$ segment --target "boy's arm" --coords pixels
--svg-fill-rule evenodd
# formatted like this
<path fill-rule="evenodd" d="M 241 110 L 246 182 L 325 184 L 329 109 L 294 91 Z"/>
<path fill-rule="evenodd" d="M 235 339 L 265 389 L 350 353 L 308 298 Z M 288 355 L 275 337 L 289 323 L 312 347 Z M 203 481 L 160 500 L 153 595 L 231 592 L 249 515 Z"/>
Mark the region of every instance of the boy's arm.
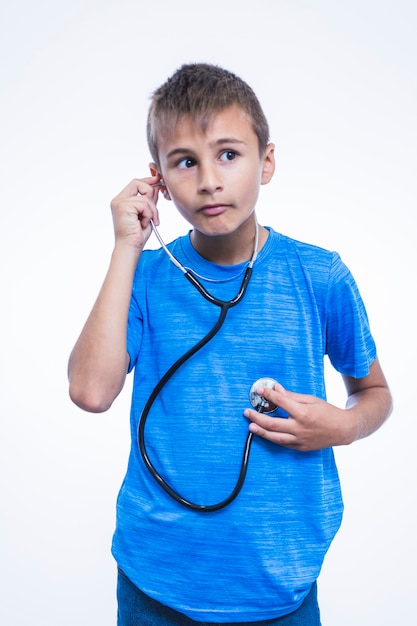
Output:
<path fill-rule="evenodd" d="M 391 413 L 392 407 L 392 397 L 377 358 L 371 366 L 368 376 L 360 379 L 344 377 L 348 398 L 345 409 L 338 408 L 325 401 L 310 395 L 298 394 L 286 390 L 280 385 L 276 385 L 274 390 L 265 388 L 259 389 L 258 393 L 289 413 L 289 418 L 268 417 L 250 409 L 245 410 L 245 416 L 251 420 L 249 427 L 250 431 L 277 444 L 302 451 L 311 451 L 333 446 L 346 445 L 369 435 L 379 428 Z"/>
<path fill-rule="evenodd" d="M 346 406 L 347 413 L 352 430 L 350 436 L 347 441 L 342 441 L 341 446 L 345 443 L 349 443 L 368 436 L 377 430 L 389 416 L 392 410 L 392 397 L 378 359 L 377 358 L 371 366 L 369 375 L 364 378 L 357 379 L 345 376 L 343 378 L 348 395 Z"/>
<path fill-rule="evenodd" d="M 159 224 L 156 202 L 159 189 L 151 186 L 157 182 L 157 176 L 133 181 L 111 202 L 115 235 L 115 244 L 109 268 L 99 295 L 70 356 L 68 369 L 70 398 L 82 409 L 93 412 L 106 411 L 123 388 L 128 365 L 126 342 L 127 322 L 133 279 L 138 260 L 151 231 L 150 219 Z"/>

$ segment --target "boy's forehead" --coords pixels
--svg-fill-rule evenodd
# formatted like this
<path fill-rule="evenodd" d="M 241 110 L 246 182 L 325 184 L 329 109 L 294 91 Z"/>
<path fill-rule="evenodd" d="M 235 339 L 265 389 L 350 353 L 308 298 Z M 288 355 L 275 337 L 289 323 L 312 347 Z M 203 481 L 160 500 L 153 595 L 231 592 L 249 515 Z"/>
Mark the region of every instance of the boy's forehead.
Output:
<path fill-rule="evenodd" d="M 202 113 L 197 115 L 183 114 L 177 117 L 159 121 L 157 125 L 156 132 L 157 140 L 158 144 L 163 143 L 169 143 L 173 141 L 180 141 L 182 137 L 187 138 L 194 136 L 205 136 L 213 132 L 227 136 L 231 135 L 252 134 L 256 138 L 252 122 L 245 110 L 238 105 L 233 105 L 217 111 L 213 111 L 208 113 Z"/>

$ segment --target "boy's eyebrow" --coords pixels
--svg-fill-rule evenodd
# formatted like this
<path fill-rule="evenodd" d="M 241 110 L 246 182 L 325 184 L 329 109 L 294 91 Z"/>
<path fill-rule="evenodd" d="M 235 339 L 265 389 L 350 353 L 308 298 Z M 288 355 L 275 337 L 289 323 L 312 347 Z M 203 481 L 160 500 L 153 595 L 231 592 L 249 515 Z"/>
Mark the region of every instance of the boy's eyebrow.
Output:
<path fill-rule="evenodd" d="M 213 143 L 215 144 L 213 145 L 234 144 L 240 144 L 242 145 L 247 143 L 246 141 L 235 138 L 222 138 Z"/>
<path fill-rule="evenodd" d="M 234 145 L 238 144 L 242 145 L 246 145 L 247 142 L 245 141 L 234 138 L 229 138 L 221 138 L 215 141 L 210 143 L 210 147 L 213 147 L 225 145 Z M 194 152 L 192 149 L 179 147 L 169 151 L 165 158 L 169 158 L 173 156 L 180 155 L 189 154 Z"/>

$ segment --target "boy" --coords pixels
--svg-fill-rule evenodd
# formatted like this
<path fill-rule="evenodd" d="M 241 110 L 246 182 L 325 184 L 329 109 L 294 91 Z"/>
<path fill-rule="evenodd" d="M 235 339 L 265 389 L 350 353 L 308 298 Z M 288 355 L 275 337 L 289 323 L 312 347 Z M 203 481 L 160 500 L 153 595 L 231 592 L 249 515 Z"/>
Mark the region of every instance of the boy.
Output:
<path fill-rule="evenodd" d="M 132 181 L 111 203 L 116 241 L 103 287 L 69 360 L 70 396 L 79 407 L 92 412 L 106 411 L 122 389 L 127 372 L 135 370 L 131 415 L 132 445 L 127 473 L 118 497 L 117 522 L 112 551 L 118 564 L 118 626 L 250 623 L 317 626 L 320 622 L 315 583 L 327 550 L 341 522 L 343 504 L 331 446 L 349 444 L 374 432 L 392 410 L 390 392 L 378 361 L 364 306 L 353 278 L 337 254 L 287 238 L 257 224 L 255 212 L 260 186 L 269 183 L 274 173 L 274 146 L 269 141 L 268 125 L 255 94 L 238 76 L 208 63 L 184 65 L 154 93 L 148 117 L 148 140 L 152 157 L 151 176 Z M 157 198 L 161 192 L 193 227 L 189 234 L 169 244 L 169 250 L 182 265 L 181 272 L 163 250 L 143 250 L 154 224 L 158 226 Z M 348 396 L 345 410 L 326 403 L 323 363 L 325 353 L 343 377 Z M 211 294 L 203 294 L 196 280 Z"/>

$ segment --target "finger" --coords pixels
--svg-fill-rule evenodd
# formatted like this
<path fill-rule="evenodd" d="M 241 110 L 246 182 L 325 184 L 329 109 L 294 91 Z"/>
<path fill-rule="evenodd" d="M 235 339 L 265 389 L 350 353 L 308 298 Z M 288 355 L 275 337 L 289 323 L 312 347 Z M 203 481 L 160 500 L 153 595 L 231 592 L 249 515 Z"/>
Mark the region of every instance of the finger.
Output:
<path fill-rule="evenodd" d="M 155 204 L 158 197 L 159 192 L 161 189 L 160 180 L 160 176 L 151 176 L 137 181 L 137 195 L 141 196 L 145 196 L 151 199 Z"/>
<path fill-rule="evenodd" d="M 314 400 L 314 397 L 310 395 L 297 393 L 286 390 L 283 386 L 278 383 L 271 389 L 266 387 L 258 389 L 257 393 L 269 401 L 291 414 L 292 414 L 299 409 L 301 405 L 311 404 Z"/>
<path fill-rule="evenodd" d="M 158 223 L 158 214 L 153 200 L 145 196 L 136 195 L 132 197 L 115 200 L 112 204 L 113 219 L 116 236 L 124 238 L 137 234 L 138 225 L 148 239 L 151 233 L 150 220 L 154 220 Z"/>
<path fill-rule="evenodd" d="M 157 202 L 160 190 L 161 192 L 163 187 L 165 188 L 163 184 L 161 184 L 161 178 L 159 174 L 158 175 L 146 178 L 139 182 L 144 182 L 148 185 L 145 189 L 141 184 L 139 188 L 139 193 L 143 198 L 143 196 L 148 197 L 152 200 L 152 214 L 151 218 L 155 226 L 160 226 L 159 213 L 157 207 Z"/>
<path fill-rule="evenodd" d="M 288 447 L 292 447 L 296 445 L 296 438 L 291 429 L 291 420 L 282 418 L 269 418 L 254 411 L 248 411 L 244 414 L 252 420 L 249 426 L 249 431 L 258 436 L 274 443 Z"/>
<path fill-rule="evenodd" d="M 138 218 L 141 224 L 142 228 L 146 228 L 151 226 L 151 219 L 153 224 L 157 226 L 159 225 L 159 216 L 154 199 L 144 195 L 140 196 L 137 205 L 137 212 Z"/>
<path fill-rule="evenodd" d="M 277 432 L 292 433 L 292 428 L 290 418 L 275 417 L 271 417 L 267 415 L 260 413 L 255 410 L 249 409 L 244 410 L 244 416 L 251 420 L 252 423 L 257 425 L 264 430 L 273 432 Z"/>
<path fill-rule="evenodd" d="M 111 205 L 112 211 L 124 210 L 128 212 L 132 210 L 137 214 L 141 222 L 145 227 L 149 225 L 149 220 L 152 219 L 156 225 L 159 225 L 159 216 L 156 205 L 160 188 L 157 183 L 159 176 L 142 179 L 134 179 L 112 200 Z"/>
<path fill-rule="evenodd" d="M 278 432 L 280 433 L 272 432 L 268 431 L 261 428 L 254 424 L 250 424 L 249 429 L 253 434 L 274 444 L 282 446 L 288 448 L 296 449 L 298 447 L 296 438 L 293 434 Z"/>
<path fill-rule="evenodd" d="M 147 177 L 140 179 L 134 179 L 116 196 L 115 200 L 117 199 L 133 197 L 139 195 L 146 195 L 152 198 L 155 193 L 157 198 L 158 188 L 153 187 L 160 181 L 160 175 Z"/>

